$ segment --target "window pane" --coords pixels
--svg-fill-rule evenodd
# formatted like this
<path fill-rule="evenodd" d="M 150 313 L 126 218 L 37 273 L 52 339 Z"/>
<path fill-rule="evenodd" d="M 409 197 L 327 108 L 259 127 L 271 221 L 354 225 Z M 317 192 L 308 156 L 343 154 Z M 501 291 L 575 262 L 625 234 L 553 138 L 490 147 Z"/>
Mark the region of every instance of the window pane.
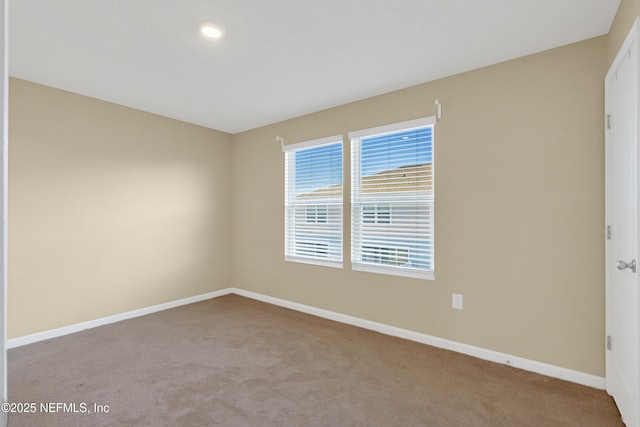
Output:
<path fill-rule="evenodd" d="M 427 125 L 416 129 L 402 130 L 382 135 L 364 136 L 352 139 L 352 262 L 355 268 L 361 265 L 392 267 L 394 271 L 405 270 L 433 272 L 433 125 Z"/>
<path fill-rule="evenodd" d="M 342 259 L 342 142 L 288 151 L 285 156 L 285 235 L 285 258 L 289 260 L 311 262 L 317 260 L 324 264 L 328 262 L 341 263 Z"/>
<path fill-rule="evenodd" d="M 295 151 L 295 196 L 312 197 L 315 195 L 331 195 L 333 189 L 335 195 L 342 194 L 342 144 L 339 143 Z"/>
<path fill-rule="evenodd" d="M 432 144 L 433 126 L 424 128 L 361 139 L 361 160 L 362 176 L 372 176 L 381 172 L 387 172 L 387 177 L 392 179 L 399 183 L 403 182 L 400 176 L 390 177 L 391 171 L 397 171 L 401 168 L 432 163 Z M 391 180 L 391 184 L 396 183 Z"/>

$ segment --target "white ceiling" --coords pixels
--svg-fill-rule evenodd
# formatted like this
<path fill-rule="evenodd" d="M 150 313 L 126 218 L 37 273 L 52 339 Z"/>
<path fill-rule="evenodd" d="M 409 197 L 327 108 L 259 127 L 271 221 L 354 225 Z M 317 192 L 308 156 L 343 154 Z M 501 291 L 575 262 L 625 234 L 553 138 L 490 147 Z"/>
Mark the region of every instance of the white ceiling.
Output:
<path fill-rule="evenodd" d="M 10 5 L 10 74 L 16 77 L 219 130 L 235 133 L 406 87 L 608 33 L 620 0 L 125 0 L 11 0 Z M 206 41 L 198 34 L 198 23 L 213 20 L 226 28 L 226 36 L 217 42 Z"/>

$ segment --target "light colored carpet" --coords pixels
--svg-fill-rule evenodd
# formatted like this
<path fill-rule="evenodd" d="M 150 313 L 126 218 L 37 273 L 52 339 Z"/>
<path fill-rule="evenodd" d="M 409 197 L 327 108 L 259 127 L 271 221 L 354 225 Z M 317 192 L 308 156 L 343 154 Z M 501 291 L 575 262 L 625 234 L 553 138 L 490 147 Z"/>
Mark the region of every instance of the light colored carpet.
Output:
<path fill-rule="evenodd" d="M 605 392 L 319 318 L 236 296 L 230 295 L 10 350 L 9 355 L 9 394 L 12 402 L 65 403 L 85 404 L 92 411 L 94 403 L 109 406 L 109 413 L 61 413 L 9 414 L 9 426 L 453 426 L 622 426 L 615 404 Z"/>

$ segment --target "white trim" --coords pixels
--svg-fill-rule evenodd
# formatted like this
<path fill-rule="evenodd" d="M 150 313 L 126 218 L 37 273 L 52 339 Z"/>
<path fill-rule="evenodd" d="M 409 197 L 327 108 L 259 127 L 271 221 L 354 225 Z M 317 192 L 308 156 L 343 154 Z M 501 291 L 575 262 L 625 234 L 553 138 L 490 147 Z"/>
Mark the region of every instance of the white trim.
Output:
<path fill-rule="evenodd" d="M 283 145 L 283 152 L 291 151 L 323 145 L 326 145 L 334 143 L 343 143 L 343 135 L 336 135 L 334 136 L 326 137 L 287 145 Z"/>
<path fill-rule="evenodd" d="M 293 302 L 249 291 L 233 288 L 232 292 L 238 295 L 312 315 L 378 332 L 383 334 L 397 337 L 445 349 L 472 356 L 477 358 L 511 366 L 528 371 L 604 390 L 605 386 L 605 379 L 601 377 L 503 353 L 453 341 L 380 323 Z"/>
<path fill-rule="evenodd" d="M 434 270 L 423 270 L 415 268 L 405 267 L 396 267 L 384 265 L 378 265 L 356 262 L 352 262 L 352 270 L 356 271 L 390 275 L 406 277 L 429 280 L 435 280 Z"/>
<path fill-rule="evenodd" d="M 532 372 L 604 390 L 605 386 L 605 379 L 597 376 L 503 353 L 392 326 L 318 308 L 236 288 L 228 288 L 213 292 L 107 317 L 30 335 L 12 339 L 8 341 L 8 348 L 14 348 L 33 343 L 66 335 L 84 330 L 189 304 L 230 294 L 234 294 L 327 319 L 378 332 L 383 334 L 397 337 L 472 356 L 481 359 L 510 366 Z"/>
<path fill-rule="evenodd" d="M 154 313 L 185 305 L 223 296 L 234 292 L 232 288 L 227 288 L 222 290 L 216 291 L 148 307 L 84 322 L 46 331 L 11 339 L 7 341 L 7 348 L 14 348 L 33 343 L 59 337 L 92 328 Z"/>
<path fill-rule="evenodd" d="M 285 261 L 301 263 L 328 267 L 337 268 L 343 268 L 343 261 L 333 261 L 329 259 L 316 258 L 296 256 L 292 255 L 285 255 Z"/>
<path fill-rule="evenodd" d="M 423 118 L 385 125 L 372 128 L 354 131 L 348 133 L 348 138 L 351 139 L 366 137 L 399 131 L 413 129 L 437 124 L 436 123 L 436 115 Z"/>

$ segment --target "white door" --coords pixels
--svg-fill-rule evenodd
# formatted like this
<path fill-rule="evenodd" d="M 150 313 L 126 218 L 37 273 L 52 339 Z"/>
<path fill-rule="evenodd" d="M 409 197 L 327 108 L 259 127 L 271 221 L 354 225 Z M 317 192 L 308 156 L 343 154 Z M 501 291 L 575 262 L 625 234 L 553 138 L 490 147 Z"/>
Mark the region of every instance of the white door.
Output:
<path fill-rule="evenodd" d="M 8 22 L 8 0 L 0 0 L 0 21 L 2 29 L 0 33 L 0 55 L 2 66 L 0 73 L 1 88 L 0 93 L 1 104 L 0 113 L 0 205 L 0 402 L 8 402 L 7 389 L 6 317 L 6 309 L 7 247 L 7 201 L 8 129 Z M 6 415 L 0 411 L 0 426 L 6 426 L 7 422 Z"/>
<path fill-rule="evenodd" d="M 626 426 L 639 427 L 639 408 L 640 403 L 638 366 L 639 322 L 638 310 L 639 300 L 638 242 L 638 199 L 638 125 L 638 98 L 637 23 L 606 77 L 607 150 L 606 172 L 607 206 L 607 254 L 606 258 L 607 292 L 607 368 L 606 375 L 607 391 L 614 397 Z"/>
<path fill-rule="evenodd" d="M 0 80 L 1 84 L 0 95 L 1 103 L 0 114 L 0 403 L 8 401 L 7 388 L 7 363 L 6 340 L 6 312 L 7 244 L 7 191 L 8 185 L 7 181 L 8 149 L 8 43 L 8 0 L 0 0 L 0 21 L 2 29 L 0 33 L 0 55 L 2 66 L 0 73 Z M 7 426 L 7 415 L 0 411 L 0 427 Z"/>
<path fill-rule="evenodd" d="M 0 169 L 0 404 L 8 401 L 7 390 L 6 323 L 6 276 L 7 256 L 6 252 L 7 246 L 6 224 L 7 210 L 7 178 L 8 114 L 8 54 L 7 50 L 8 42 L 8 0 L 0 0 L 0 58 L 2 65 L 0 73 Z M 7 415 L 0 411 L 0 427 L 7 426 Z"/>

